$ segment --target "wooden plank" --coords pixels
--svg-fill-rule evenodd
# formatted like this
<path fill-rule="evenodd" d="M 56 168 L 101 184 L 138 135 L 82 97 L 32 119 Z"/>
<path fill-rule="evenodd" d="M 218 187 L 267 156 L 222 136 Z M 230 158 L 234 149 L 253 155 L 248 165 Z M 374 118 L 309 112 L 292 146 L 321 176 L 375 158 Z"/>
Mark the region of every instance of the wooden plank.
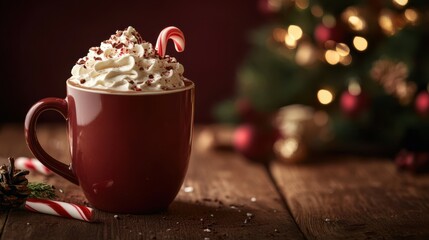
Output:
<path fill-rule="evenodd" d="M 308 239 L 429 239 L 429 176 L 416 176 L 403 172 L 398 172 L 392 162 L 385 159 L 339 158 L 329 161 L 322 159 L 318 162 L 299 165 L 284 165 L 276 162 L 272 167 L 272 172 L 291 210 L 292 214 Z"/>
<path fill-rule="evenodd" d="M 144 215 L 120 215 L 116 219 L 112 213 L 97 211 L 96 216 L 97 223 L 90 223 L 16 210 L 11 211 L 0 239 L 158 239 L 283 239 L 287 238 L 298 239 L 304 239 L 291 216 L 283 207 L 281 199 L 270 181 L 266 171 L 262 166 L 250 164 L 233 152 L 222 152 L 209 150 L 200 146 L 199 127 L 194 138 L 195 142 L 188 173 L 179 195 L 167 211 L 158 214 Z M 67 162 L 67 146 L 62 127 L 45 127 L 41 126 L 39 135 L 39 139 L 52 155 L 56 156 Z M 78 187 L 57 176 L 47 177 L 32 173 L 29 181 L 43 181 L 54 185 L 61 190 L 59 194 L 60 200 L 76 203 L 83 204 L 86 200 Z M 16 128 L 7 126 L 0 131 L 0 144 L 8 145 L 7 150 L 0 151 L 0 156 L 13 153 L 16 156 L 29 153 L 22 149 L 22 140 L 8 144 L 3 135 L 3 131 L 13 129 L 17 135 L 21 133 Z"/>
<path fill-rule="evenodd" d="M 0 237 L 2 234 L 3 230 L 5 226 L 8 215 L 8 211 L 1 211 L 0 209 Z"/>

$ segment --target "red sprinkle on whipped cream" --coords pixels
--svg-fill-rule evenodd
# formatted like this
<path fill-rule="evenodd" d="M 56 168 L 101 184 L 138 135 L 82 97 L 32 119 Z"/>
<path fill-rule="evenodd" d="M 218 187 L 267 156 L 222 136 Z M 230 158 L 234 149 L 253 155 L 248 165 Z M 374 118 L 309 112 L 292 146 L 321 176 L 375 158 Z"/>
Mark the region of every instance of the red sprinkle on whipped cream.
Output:
<path fill-rule="evenodd" d="M 161 57 L 151 43 L 143 40 L 141 35 L 131 26 L 122 31 L 117 31 L 107 40 L 101 42 L 100 46 L 90 48 L 88 54 L 77 61 L 71 72 L 72 76 L 69 80 L 78 85 L 90 88 L 99 89 L 105 89 L 119 91 L 162 91 L 181 88 L 185 87 L 184 80 L 186 79 L 183 75 L 184 69 L 182 65 L 173 57 L 166 55 Z"/>

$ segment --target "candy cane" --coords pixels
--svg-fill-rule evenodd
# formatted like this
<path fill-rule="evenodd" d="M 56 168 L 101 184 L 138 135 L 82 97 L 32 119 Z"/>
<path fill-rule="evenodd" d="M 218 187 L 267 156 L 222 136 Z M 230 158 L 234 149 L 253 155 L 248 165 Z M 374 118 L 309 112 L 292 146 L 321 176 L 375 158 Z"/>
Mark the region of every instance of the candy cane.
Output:
<path fill-rule="evenodd" d="M 30 198 L 26 200 L 25 207 L 26 209 L 34 212 L 41 213 L 69 218 L 90 222 L 92 221 L 93 209 L 89 207 L 76 205 L 76 204 L 67 203 L 63 202 L 43 199 Z"/>
<path fill-rule="evenodd" d="M 15 160 L 15 164 L 16 168 L 31 170 L 34 170 L 45 175 L 51 175 L 52 173 L 52 171 L 46 167 L 38 160 L 34 158 L 20 157 Z"/>
<path fill-rule="evenodd" d="M 162 30 L 159 35 L 156 44 L 156 49 L 161 57 L 164 57 L 167 45 L 167 43 L 169 39 L 173 40 L 175 46 L 176 52 L 180 52 L 184 51 L 185 45 L 185 40 L 184 35 L 182 31 L 176 27 L 172 26 L 171 26 Z"/>

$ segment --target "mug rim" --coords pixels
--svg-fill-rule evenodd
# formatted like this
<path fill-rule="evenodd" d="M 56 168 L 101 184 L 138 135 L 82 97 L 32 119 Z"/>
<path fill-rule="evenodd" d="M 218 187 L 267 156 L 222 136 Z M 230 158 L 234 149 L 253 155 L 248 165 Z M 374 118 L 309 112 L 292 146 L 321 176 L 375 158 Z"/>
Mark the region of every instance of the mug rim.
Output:
<path fill-rule="evenodd" d="M 66 84 L 68 88 L 71 88 L 76 90 L 81 91 L 92 93 L 111 95 L 124 95 L 131 96 L 152 95 L 159 95 L 170 94 L 189 90 L 194 88 L 195 86 L 194 82 L 188 79 L 184 79 L 184 82 L 189 83 L 189 85 L 184 87 L 184 88 L 173 89 L 165 91 L 141 91 L 137 92 L 113 91 L 106 90 L 102 89 L 88 88 L 84 87 L 80 87 L 73 85 L 70 83 L 70 79 L 67 79 Z"/>

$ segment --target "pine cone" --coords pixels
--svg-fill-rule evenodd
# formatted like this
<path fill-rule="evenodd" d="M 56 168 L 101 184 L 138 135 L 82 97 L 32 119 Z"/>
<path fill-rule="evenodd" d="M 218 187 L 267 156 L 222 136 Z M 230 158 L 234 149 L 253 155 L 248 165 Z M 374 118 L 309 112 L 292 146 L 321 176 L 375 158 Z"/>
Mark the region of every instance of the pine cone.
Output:
<path fill-rule="evenodd" d="M 29 181 L 26 179 L 26 175 L 30 172 L 26 170 L 15 169 L 14 164 L 14 158 L 9 157 L 10 166 L 4 165 L 0 166 L 0 210 L 5 210 L 7 209 L 20 207 L 26 200 L 30 193 L 30 191 L 27 186 Z"/>

